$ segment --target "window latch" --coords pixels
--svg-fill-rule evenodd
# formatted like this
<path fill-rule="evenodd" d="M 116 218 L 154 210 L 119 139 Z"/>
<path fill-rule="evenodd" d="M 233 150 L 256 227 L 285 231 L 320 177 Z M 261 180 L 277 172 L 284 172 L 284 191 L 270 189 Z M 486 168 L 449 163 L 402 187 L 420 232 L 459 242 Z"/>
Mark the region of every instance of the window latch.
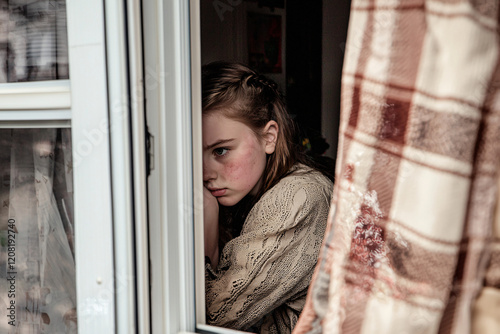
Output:
<path fill-rule="evenodd" d="M 146 163 L 147 173 L 148 177 L 150 175 L 152 170 L 154 170 L 154 136 L 150 133 L 148 129 L 146 129 Z"/>

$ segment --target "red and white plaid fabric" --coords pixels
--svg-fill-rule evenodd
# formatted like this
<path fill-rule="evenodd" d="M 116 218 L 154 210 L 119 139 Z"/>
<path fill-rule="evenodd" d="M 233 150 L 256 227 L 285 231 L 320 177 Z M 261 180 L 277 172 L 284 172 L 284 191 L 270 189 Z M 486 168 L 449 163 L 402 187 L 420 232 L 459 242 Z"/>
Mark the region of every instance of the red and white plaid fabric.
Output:
<path fill-rule="evenodd" d="M 493 0 L 379 0 L 353 0 L 352 4 L 342 82 L 341 121 L 334 196 L 326 235 L 305 308 L 293 333 L 395 333 L 471 333 L 475 326 L 472 314 L 478 297 L 487 289 L 497 309 L 489 309 L 500 320 L 500 239 L 492 237 L 500 162 L 500 89 L 499 4 Z"/>

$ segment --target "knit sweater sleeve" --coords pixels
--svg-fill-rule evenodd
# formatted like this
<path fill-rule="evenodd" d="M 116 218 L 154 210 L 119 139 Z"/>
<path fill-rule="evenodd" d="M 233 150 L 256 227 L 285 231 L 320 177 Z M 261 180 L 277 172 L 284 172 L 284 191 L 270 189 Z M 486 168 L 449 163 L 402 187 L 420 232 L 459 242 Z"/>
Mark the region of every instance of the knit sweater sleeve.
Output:
<path fill-rule="evenodd" d="M 305 296 L 317 258 L 325 229 L 332 185 L 326 178 L 314 172 L 306 175 L 286 177 L 264 195 L 251 210 L 245 222 L 241 235 L 231 241 L 224 247 L 217 271 L 206 274 L 206 291 L 207 323 L 214 325 L 243 330 L 256 325 L 266 316 L 285 304 L 297 308 L 294 299 Z M 303 305 L 296 309 L 297 317 Z"/>

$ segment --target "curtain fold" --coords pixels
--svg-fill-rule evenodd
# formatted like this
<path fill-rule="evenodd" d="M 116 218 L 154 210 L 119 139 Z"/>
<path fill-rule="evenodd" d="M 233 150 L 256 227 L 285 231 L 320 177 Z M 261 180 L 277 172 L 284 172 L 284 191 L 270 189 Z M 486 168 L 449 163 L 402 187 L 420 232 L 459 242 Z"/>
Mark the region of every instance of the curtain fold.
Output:
<path fill-rule="evenodd" d="M 0 188 L 0 198 L 2 202 L 0 213 L 0 315 L 3 319 L 0 323 L 0 333 L 77 333 L 76 316 L 76 294 L 75 267 L 73 243 L 72 184 L 70 129 L 0 129 L 0 164 L 2 168 L 2 184 Z"/>
<path fill-rule="evenodd" d="M 482 294 L 498 294 L 500 280 L 498 239 L 493 236 L 494 211 L 497 202 L 500 149 L 500 88 L 498 2 L 491 0 L 478 1 L 456 0 L 427 1 L 423 0 L 392 1 L 352 0 L 342 81 L 341 121 L 334 193 L 327 231 L 304 311 L 293 333 L 480 333 L 481 309 L 477 297 Z M 495 326 L 498 322 L 490 321 L 487 326 Z"/>

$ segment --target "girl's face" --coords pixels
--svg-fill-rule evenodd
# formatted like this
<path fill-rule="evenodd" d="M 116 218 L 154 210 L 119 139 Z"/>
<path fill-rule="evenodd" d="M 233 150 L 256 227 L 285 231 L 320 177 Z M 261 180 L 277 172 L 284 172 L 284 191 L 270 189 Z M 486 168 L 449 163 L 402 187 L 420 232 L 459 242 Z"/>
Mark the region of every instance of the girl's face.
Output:
<path fill-rule="evenodd" d="M 243 123 L 226 117 L 215 111 L 203 116 L 203 178 L 205 187 L 215 196 L 220 204 L 226 206 L 232 206 L 236 204 L 248 194 L 256 195 L 262 185 L 264 172 L 266 165 L 266 155 L 274 152 L 278 131 L 277 122 L 271 121 L 263 128 L 262 136 L 257 136 L 253 130 Z"/>

